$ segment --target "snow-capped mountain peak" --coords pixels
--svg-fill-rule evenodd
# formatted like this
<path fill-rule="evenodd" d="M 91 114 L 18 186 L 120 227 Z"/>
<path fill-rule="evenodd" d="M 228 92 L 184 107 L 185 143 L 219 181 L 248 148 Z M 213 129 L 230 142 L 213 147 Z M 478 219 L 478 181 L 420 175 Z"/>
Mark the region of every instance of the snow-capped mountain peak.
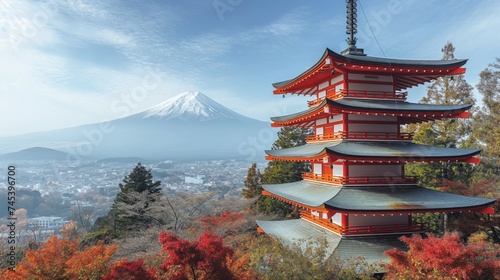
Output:
<path fill-rule="evenodd" d="M 157 117 L 157 118 L 166 119 L 177 118 L 185 120 L 191 119 L 206 120 L 221 118 L 238 119 L 247 118 L 223 106 L 202 93 L 200 92 L 190 92 L 192 91 L 182 93 L 167 100 L 147 110 L 142 113 L 144 118 Z"/>

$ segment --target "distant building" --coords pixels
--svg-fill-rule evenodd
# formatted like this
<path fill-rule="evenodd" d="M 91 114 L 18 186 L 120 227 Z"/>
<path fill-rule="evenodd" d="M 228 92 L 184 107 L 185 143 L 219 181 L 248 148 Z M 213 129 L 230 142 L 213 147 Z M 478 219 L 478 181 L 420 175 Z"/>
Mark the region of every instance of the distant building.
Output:
<path fill-rule="evenodd" d="M 61 217 L 49 216 L 41 216 L 43 217 L 32 218 L 28 219 L 28 224 L 31 228 L 42 229 L 57 228 L 61 228 L 64 224 L 63 218 Z"/>
<path fill-rule="evenodd" d="M 185 179 L 185 183 L 190 184 L 188 183 L 193 184 L 203 184 L 204 182 L 203 180 L 204 176 L 201 176 L 199 175 L 195 177 L 190 177 L 186 176 Z"/>

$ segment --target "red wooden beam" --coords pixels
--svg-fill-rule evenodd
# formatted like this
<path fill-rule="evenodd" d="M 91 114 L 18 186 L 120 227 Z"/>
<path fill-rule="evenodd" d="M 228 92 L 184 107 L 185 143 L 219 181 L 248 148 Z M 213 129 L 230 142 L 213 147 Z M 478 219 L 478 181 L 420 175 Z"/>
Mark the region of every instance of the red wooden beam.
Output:
<path fill-rule="evenodd" d="M 394 210 L 378 211 L 359 211 L 353 210 L 333 209 L 333 210 L 347 214 L 353 214 L 364 215 L 362 214 L 371 215 L 386 215 L 395 214 L 393 215 L 400 214 L 415 214 L 438 213 L 449 213 L 472 212 L 477 212 L 487 214 L 494 214 L 495 210 L 490 206 L 479 206 L 475 207 L 460 208 L 450 209 L 429 209 L 415 210 L 409 209 L 405 210 L 401 209 Z"/>
<path fill-rule="evenodd" d="M 471 114 L 470 112 L 462 112 L 453 116 L 455 118 L 468 118 L 472 115 Z"/>
<path fill-rule="evenodd" d="M 495 209 L 492 207 L 486 207 L 484 208 L 479 211 L 478 212 L 486 214 L 495 214 Z"/>
<path fill-rule="evenodd" d="M 465 162 L 473 164 L 479 164 L 480 162 L 480 158 L 476 157 L 470 157 L 472 158 L 468 158 Z"/>
<path fill-rule="evenodd" d="M 457 68 L 453 70 L 448 73 L 448 74 L 453 75 L 464 74 L 466 72 L 466 68 Z"/>

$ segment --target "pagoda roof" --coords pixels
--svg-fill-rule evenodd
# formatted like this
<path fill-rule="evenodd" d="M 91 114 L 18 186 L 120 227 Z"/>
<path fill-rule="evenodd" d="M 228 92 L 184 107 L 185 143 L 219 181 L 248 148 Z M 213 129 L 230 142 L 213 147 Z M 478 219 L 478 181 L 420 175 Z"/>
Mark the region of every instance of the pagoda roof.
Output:
<path fill-rule="evenodd" d="M 467 59 L 439 60 L 422 60 L 400 59 L 387 58 L 366 56 L 352 55 L 342 55 L 328 49 L 324 52 L 326 52 L 330 55 L 339 59 L 344 60 L 353 64 L 358 63 L 363 63 L 375 65 L 388 66 L 401 66 L 424 67 L 422 68 L 431 67 L 447 67 L 454 66 L 459 67 L 463 65 L 467 62 Z"/>
<path fill-rule="evenodd" d="M 362 258 L 369 264 L 389 261 L 389 257 L 385 256 L 384 252 L 393 248 L 397 248 L 406 251 L 407 249 L 403 242 L 399 240 L 400 234 L 370 236 L 340 236 L 315 224 L 303 219 L 291 219 L 293 220 L 271 221 L 266 221 L 258 220 L 256 221 L 261 230 L 270 235 L 278 239 L 281 243 L 290 248 L 295 245 L 304 250 L 308 244 L 316 241 L 319 247 L 322 240 L 326 240 L 327 244 L 325 247 L 327 257 L 333 254 L 345 260 L 357 258 Z"/>
<path fill-rule="evenodd" d="M 330 115 L 335 112 L 340 113 L 346 112 L 353 113 L 368 113 L 382 115 L 396 115 L 401 116 L 404 123 L 409 123 L 419 121 L 426 121 L 438 119 L 446 117 L 453 117 L 471 108 L 472 104 L 460 105 L 438 105 L 432 104 L 412 103 L 404 101 L 388 100 L 365 100 L 346 98 L 335 100 L 326 98 L 316 106 L 310 108 L 301 112 L 277 117 L 271 117 L 271 120 L 276 123 L 283 123 L 283 125 L 290 125 L 302 123 L 305 121 L 311 121 L 308 125 L 312 125 L 312 121 L 319 117 L 325 117 Z M 418 115 L 412 116 L 407 116 L 412 113 Z M 329 108 L 325 114 L 327 105 Z"/>
<path fill-rule="evenodd" d="M 329 141 L 308 143 L 304 145 L 295 147 L 277 150 L 266 150 L 267 158 L 271 160 L 288 160 L 305 161 L 318 160 L 329 155 L 332 161 L 339 159 L 343 159 L 359 161 L 388 160 L 407 162 L 450 160 L 466 160 L 475 155 L 480 153 L 480 149 L 470 149 L 448 148 L 423 145 L 413 143 L 405 141 L 369 141 L 345 140 L 337 141 Z"/>
<path fill-rule="evenodd" d="M 454 212 L 464 210 L 471 210 L 486 207 L 496 201 L 495 199 L 489 199 L 465 196 L 433 190 L 414 185 L 405 186 L 399 185 L 371 186 L 355 187 L 351 186 L 345 187 L 324 183 L 306 180 L 297 181 L 297 182 L 282 184 L 263 185 L 263 189 L 272 194 L 281 198 L 300 204 L 304 207 L 334 209 L 344 213 L 349 212 L 420 212 L 424 213 L 429 212 L 438 212 L 447 211 Z"/>
<path fill-rule="evenodd" d="M 280 184 L 262 185 L 263 189 L 271 193 L 289 200 L 311 207 L 322 207 L 325 201 L 337 195 L 342 190 L 341 186 L 306 180 L 302 180 L 296 182 Z"/>
<path fill-rule="evenodd" d="M 337 195 L 325 202 L 327 208 L 339 209 L 343 212 L 379 212 L 396 211 L 419 212 L 433 212 L 450 211 L 454 212 L 464 210 L 470 210 L 488 206 L 495 203 L 496 199 L 490 199 L 475 197 L 471 197 L 428 189 L 417 185 L 409 186 L 393 185 L 395 186 L 353 187 L 344 187 Z"/>
<path fill-rule="evenodd" d="M 304 219 L 291 219 L 293 220 L 271 221 L 256 220 L 258 226 L 268 234 L 278 238 L 283 243 L 287 246 L 291 247 L 299 242 L 301 243 L 311 239 L 319 241 L 325 238 L 329 245 L 326 249 L 330 250 L 329 254 L 333 253 L 333 249 L 337 247 L 341 240 L 341 236 L 333 232 L 318 226 Z"/>
<path fill-rule="evenodd" d="M 416 60 L 396 59 L 354 55 L 341 55 L 327 48 L 318 62 L 295 78 L 275 83 L 272 84 L 276 89 L 274 94 L 293 93 L 302 94 L 306 88 L 313 87 L 319 83 L 332 77 L 332 71 L 343 73 L 374 73 L 394 75 L 395 79 L 396 90 L 400 90 L 419 85 L 445 75 L 463 74 L 466 70 L 460 67 L 466 63 L 468 59 L 438 60 Z"/>

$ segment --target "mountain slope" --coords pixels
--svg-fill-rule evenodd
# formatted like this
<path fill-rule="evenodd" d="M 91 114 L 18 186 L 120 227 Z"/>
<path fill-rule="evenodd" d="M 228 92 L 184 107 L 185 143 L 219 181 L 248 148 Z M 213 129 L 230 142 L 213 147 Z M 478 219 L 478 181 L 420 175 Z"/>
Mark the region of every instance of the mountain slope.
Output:
<path fill-rule="evenodd" d="M 178 160 L 236 158 L 256 161 L 264 158 L 263 150 L 269 148 L 276 137 L 274 132 L 270 127 L 269 123 L 260 121 L 243 116 L 223 106 L 201 93 L 193 92 L 187 92 L 170 99 L 142 112 L 122 118 L 103 123 L 92 124 L 44 132 L 33 133 L 12 137 L 0 138 L 0 153 L 5 153 L 6 149 L 17 150 L 38 146 L 58 149 L 73 155 L 72 159 L 78 160 L 88 156 L 101 158 L 114 157 L 136 157 L 150 159 L 174 159 Z"/>
<path fill-rule="evenodd" d="M 65 160 L 69 155 L 64 152 L 52 149 L 41 147 L 33 147 L 14 152 L 0 155 L 0 158 L 4 160 Z"/>

